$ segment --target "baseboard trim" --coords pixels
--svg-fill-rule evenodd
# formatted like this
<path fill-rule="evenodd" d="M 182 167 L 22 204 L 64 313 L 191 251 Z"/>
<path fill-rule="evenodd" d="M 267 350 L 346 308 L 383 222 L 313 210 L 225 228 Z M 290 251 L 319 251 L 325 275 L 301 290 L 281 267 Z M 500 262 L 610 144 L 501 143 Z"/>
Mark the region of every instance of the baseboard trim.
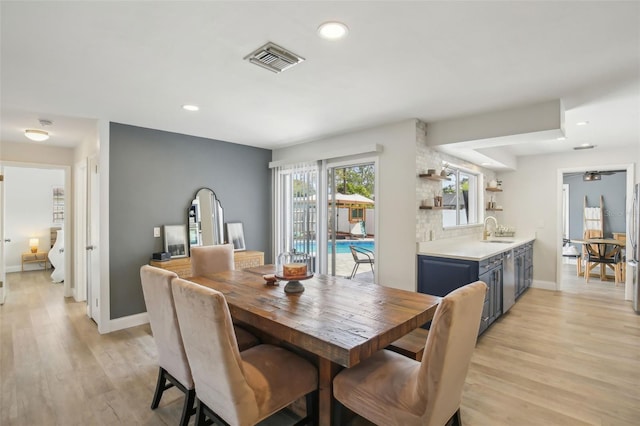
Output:
<path fill-rule="evenodd" d="M 108 330 L 107 332 L 111 332 L 120 330 L 141 325 L 149 323 L 148 312 L 143 312 L 145 313 L 136 314 L 119 318 L 113 319 L 109 321 Z"/>
<path fill-rule="evenodd" d="M 534 288 L 548 290 L 555 291 L 557 290 L 557 286 L 556 282 L 549 281 L 533 280 L 531 287 Z"/>

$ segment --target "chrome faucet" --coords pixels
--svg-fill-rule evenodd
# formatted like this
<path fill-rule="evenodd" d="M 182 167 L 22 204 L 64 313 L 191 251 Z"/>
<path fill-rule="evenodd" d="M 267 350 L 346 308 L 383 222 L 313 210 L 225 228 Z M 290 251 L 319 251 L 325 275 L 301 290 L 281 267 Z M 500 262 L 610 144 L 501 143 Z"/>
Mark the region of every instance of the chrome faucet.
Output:
<path fill-rule="evenodd" d="M 493 216 L 487 216 L 484 221 L 483 236 L 483 240 L 487 240 L 487 239 L 490 234 L 487 230 L 487 223 L 489 219 L 492 219 L 494 221 L 495 227 L 496 229 L 498 226 L 497 219 Z"/>

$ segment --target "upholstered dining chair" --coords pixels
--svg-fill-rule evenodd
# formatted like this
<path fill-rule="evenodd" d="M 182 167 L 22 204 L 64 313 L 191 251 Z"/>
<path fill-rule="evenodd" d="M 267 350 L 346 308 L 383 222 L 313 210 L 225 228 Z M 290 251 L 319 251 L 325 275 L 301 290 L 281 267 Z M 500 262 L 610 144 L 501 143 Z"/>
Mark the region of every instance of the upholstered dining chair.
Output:
<path fill-rule="evenodd" d="M 191 250 L 191 264 L 192 276 L 202 276 L 235 269 L 234 262 L 234 248 L 233 244 L 216 245 L 193 247 Z M 238 345 L 241 351 L 253 346 L 259 344 L 259 339 L 238 324 L 234 324 L 234 326 L 238 340 Z"/>
<path fill-rule="evenodd" d="M 343 370 L 334 377 L 333 386 L 334 396 L 337 401 L 334 412 L 334 424 L 339 425 L 343 405 L 376 425 L 427 426 L 442 426 L 452 420 L 454 424 L 461 425 L 460 406 L 462 391 L 471 358 L 476 342 L 487 287 L 484 282 L 478 281 L 454 290 L 442 299 L 436 310 L 426 342 L 421 362 L 387 350 L 382 350 L 353 367 Z"/>
<path fill-rule="evenodd" d="M 315 423 L 318 380 L 317 369 L 307 360 L 283 348 L 266 344 L 262 344 L 241 352 L 237 348 L 228 305 L 222 293 L 180 278 L 173 278 L 172 287 L 176 309 L 189 363 L 192 369 L 197 395 L 196 425 L 204 424 L 207 417 L 215 422 L 230 425 L 253 425 L 286 407 L 300 397 L 307 396 L 307 416 L 304 421 Z"/>
<path fill-rule="evenodd" d="M 178 324 L 171 287 L 171 280 L 178 277 L 174 272 L 144 264 L 140 271 L 141 280 L 145 302 L 153 335 L 157 348 L 159 364 L 159 372 L 151 409 L 157 408 L 164 391 L 174 386 L 181 390 L 185 395 L 180 425 L 185 426 L 189 423 L 190 416 L 194 413 L 195 389 L 191 371 L 187 358 Z"/>
<path fill-rule="evenodd" d="M 201 276 L 229 270 L 234 270 L 234 248 L 233 244 L 225 244 L 221 245 L 200 246 L 191 248 L 191 264 L 192 276 Z"/>
<path fill-rule="evenodd" d="M 185 396 L 180 425 L 187 425 L 190 417 L 194 413 L 195 389 L 191 371 L 184 347 L 178 323 L 173 296 L 171 289 L 171 280 L 178 277 L 174 272 L 144 264 L 140 271 L 141 280 L 145 302 L 154 339 L 157 347 L 159 363 L 159 372 L 151 409 L 157 408 L 165 390 L 174 386 L 184 392 Z M 240 351 L 256 345 L 258 341 L 255 336 L 241 328 L 234 328 Z"/>

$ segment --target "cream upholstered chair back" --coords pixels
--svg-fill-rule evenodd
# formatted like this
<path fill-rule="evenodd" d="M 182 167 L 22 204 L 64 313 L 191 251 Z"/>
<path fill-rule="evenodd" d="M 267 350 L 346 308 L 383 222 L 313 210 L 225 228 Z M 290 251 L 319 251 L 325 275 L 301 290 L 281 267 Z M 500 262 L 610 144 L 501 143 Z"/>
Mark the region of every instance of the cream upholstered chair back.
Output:
<path fill-rule="evenodd" d="M 191 370 L 187 358 L 176 314 L 173 295 L 171 288 L 171 279 L 178 277 L 174 272 L 156 267 L 145 265 L 141 267 L 140 273 L 143 292 L 151 327 L 158 352 L 159 365 L 189 389 L 194 387 Z"/>
<path fill-rule="evenodd" d="M 191 262 L 192 276 L 201 276 L 229 270 L 234 270 L 234 248 L 233 244 L 225 244 L 223 245 L 217 245 L 194 247 L 191 250 Z"/>
<path fill-rule="evenodd" d="M 230 424 L 253 424 L 260 416 L 254 392 L 245 379 L 242 359 L 239 352 L 228 306 L 221 292 L 176 277 L 173 281 L 173 291 L 178 317 L 182 328 L 184 341 L 196 386 L 198 399 L 210 407 Z"/>
<path fill-rule="evenodd" d="M 424 425 L 444 425 L 459 408 L 464 384 L 473 351 L 476 343 L 487 286 L 484 282 L 478 281 L 454 290 L 442 299 L 435 313 L 426 343 L 417 381 L 417 395 L 426 401 Z"/>

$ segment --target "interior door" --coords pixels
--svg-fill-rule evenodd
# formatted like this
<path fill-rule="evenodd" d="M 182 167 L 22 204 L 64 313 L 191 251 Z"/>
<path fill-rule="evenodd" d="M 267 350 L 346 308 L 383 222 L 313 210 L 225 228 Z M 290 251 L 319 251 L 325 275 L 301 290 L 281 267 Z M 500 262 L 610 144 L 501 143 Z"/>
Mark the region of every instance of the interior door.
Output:
<path fill-rule="evenodd" d="M 99 245 L 99 167 L 97 157 L 90 157 L 88 161 L 88 190 L 87 221 L 87 236 L 86 255 L 87 285 L 88 293 L 87 314 L 100 326 L 100 276 L 99 253 L 98 249 Z"/>
<path fill-rule="evenodd" d="M 74 189 L 75 193 L 75 224 L 74 228 L 75 234 L 75 242 L 74 246 L 81 249 L 74 250 L 75 260 L 75 297 L 76 301 L 83 301 L 87 300 L 87 251 L 84 249 L 87 245 L 87 206 L 88 202 L 87 179 L 87 159 L 75 165 L 75 185 Z"/>
<path fill-rule="evenodd" d="M 6 281 L 5 266 L 5 254 L 4 245 L 10 240 L 5 240 L 4 229 L 5 229 L 4 222 L 4 177 L 3 166 L 0 164 L 0 304 L 4 304 L 5 299 L 8 291 L 8 286 Z"/>

